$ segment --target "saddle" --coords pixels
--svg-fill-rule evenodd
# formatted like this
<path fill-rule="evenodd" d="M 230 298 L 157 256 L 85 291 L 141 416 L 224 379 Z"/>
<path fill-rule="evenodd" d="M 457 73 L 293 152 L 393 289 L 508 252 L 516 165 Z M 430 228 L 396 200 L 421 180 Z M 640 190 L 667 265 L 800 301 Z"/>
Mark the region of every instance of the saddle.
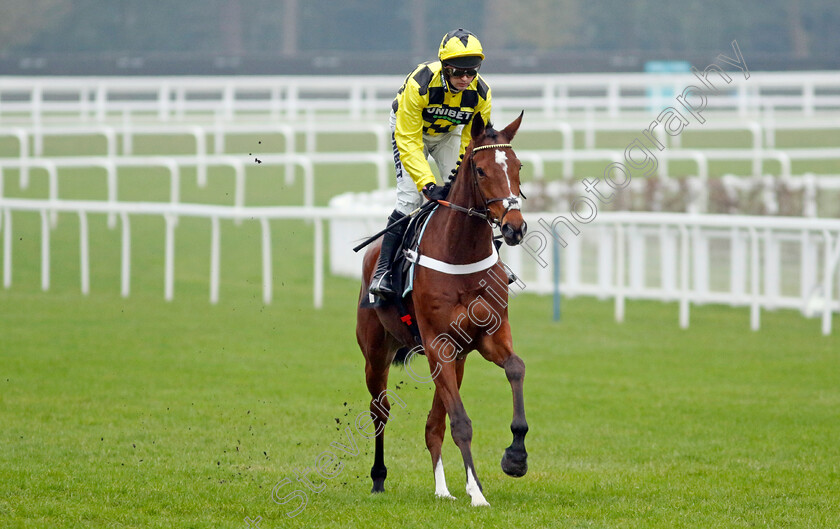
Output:
<path fill-rule="evenodd" d="M 415 254 L 418 250 L 424 227 L 432 214 L 439 206 L 435 206 L 429 210 L 422 212 L 410 221 L 396 255 L 392 270 L 392 278 L 397 289 L 397 292 L 402 292 L 402 297 L 404 298 L 409 295 L 413 287 L 413 270 L 414 262 L 408 259 L 409 254 Z"/>
<path fill-rule="evenodd" d="M 413 263 L 407 259 L 406 251 L 417 251 L 424 226 L 437 206 L 424 211 L 411 218 L 398 248 L 391 268 L 392 284 L 397 292 L 403 294 L 387 299 L 376 297 L 367 297 L 362 300 L 361 308 L 379 308 L 394 305 L 400 316 L 401 321 L 407 325 L 414 336 L 417 343 L 421 343 L 419 331 L 415 322 L 405 306 L 404 298 L 410 294 L 413 276 Z"/>

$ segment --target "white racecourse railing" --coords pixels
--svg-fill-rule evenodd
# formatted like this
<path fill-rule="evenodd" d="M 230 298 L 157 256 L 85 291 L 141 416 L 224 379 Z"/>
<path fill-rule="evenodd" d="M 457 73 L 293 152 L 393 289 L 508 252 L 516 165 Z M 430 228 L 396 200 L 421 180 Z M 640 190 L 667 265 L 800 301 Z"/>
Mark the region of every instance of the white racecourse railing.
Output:
<path fill-rule="evenodd" d="M 526 281 L 529 292 L 552 293 L 554 266 L 562 266 L 566 273 L 560 287 L 566 295 L 592 295 L 615 298 L 615 318 L 622 322 L 626 298 L 679 300 L 679 325 L 688 327 L 690 303 L 725 303 L 750 306 L 750 328 L 759 329 L 761 309 L 796 308 L 806 312 L 821 311 L 823 334 L 831 333 L 832 313 L 840 310 L 836 295 L 840 257 L 840 220 L 706 215 L 634 213 L 600 213 L 592 224 L 580 225 L 580 236 L 565 235 L 562 261 L 551 262 L 552 234 L 539 229 L 558 223 L 559 216 L 532 213 L 526 216 L 532 231 L 521 247 L 507 248 L 502 256 Z M 271 219 L 306 219 L 314 222 L 313 306 L 323 306 L 324 242 L 323 221 L 330 220 L 331 271 L 357 277 L 361 268 L 361 255 L 351 252 L 355 242 L 379 228 L 389 209 L 360 204 L 326 208 L 286 207 L 254 207 L 244 208 L 191 204 L 70 201 L 50 201 L 0 198 L 0 220 L 3 242 L 3 287 L 11 288 L 14 232 L 13 212 L 33 212 L 41 215 L 41 287 L 47 291 L 50 286 L 50 213 L 63 212 L 79 214 L 81 290 L 87 295 L 90 283 L 88 216 L 92 214 L 112 214 L 121 218 L 121 295 L 130 294 L 131 260 L 130 216 L 143 215 L 161 216 L 165 221 L 164 298 L 171 301 L 174 297 L 175 227 L 179 216 L 206 218 L 211 224 L 210 277 L 210 302 L 218 302 L 221 248 L 219 219 L 260 221 L 262 236 L 263 300 L 270 304 L 273 292 Z M 725 240 L 730 249 L 728 286 L 722 290 L 710 289 L 710 278 L 717 260 L 709 249 L 714 240 Z M 783 292 L 784 265 L 782 246 L 792 242 L 799 244 L 799 295 L 793 296 Z M 651 287 L 646 280 L 646 261 L 651 253 L 649 239 L 657 240 L 659 253 L 659 283 Z M 584 277 L 585 244 L 593 244 L 597 273 L 594 279 Z"/>
<path fill-rule="evenodd" d="M 200 156 L 212 153 L 225 154 L 227 138 L 239 135 L 282 135 L 284 142 L 282 153 L 295 154 L 296 136 L 304 135 L 304 148 L 300 152 L 308 154 L 317 152 L 318 135 L 327 134 L 345 134 L 370 136 L 375 142 L 377 152 L 391 153 L 390 128 L 385 122 L 347 121 L 311 121 L 276 124 L 268 123 L 241 123 L 218 120 L 211 124 L 149 123 L 134 123 L 126 118 L 121 125 L 99 124 L 48 125 L 0 127 L 0 138 L 16 138 L 19 158 L 43 156 L 45 137 L 102 137 L 105 141 L 105 156 L 133 155 L 134 138 L 142 136 L 187 136 L 193 139 L 195 146 L 194 154 Z M 554 120 L 550 121 L 526 121 L 520 129 L 524 132 L 557 133 L 561 136 L 555 150 L 569 151 L 597 149 L 597 133 L 628 132 L 642 132 L 644 122 L 637 123 L 587 120 L 582 122 Z M 835 119 L 827 121 L 808 119 L 799 119 L 795 121 L 747 120 L 708 122 L 693 131 L 708 134 L 733 131 L 749 133 L 751 150 L 774 149 L 776 145 L 776 133 L 780 131 L 815 131 L 840 130 L 840 123 Z M 679 149 L 682 145 L 681 135 L 670 136 L 660 126 L 653 131 L 660 143 Z M 575 145 L 575 133 L 582 133 L 584 137 L 583 145 Z"/>
<path fill-rule="evenodd" d="M 840 297 L 837 293 L 840 267 L 840 220 L 806 218 L 623 212 L 600 212 L 589 225 L 571 221 L 579 232 L 577 237 L 566 227 L 555 213 L 530 213 L 525 215 L 530 229 L 522 247 L 503 247 L 502 257 L 526 281 L 527 291 L 545 294 L 554 291 L 555 265 L 563 274 L 559 287 L 565 296 L 590 295 L 615 298 L 617 321 L 623 320 L 625 298 L 679 301 L 681 326 L 687 327 L 690 303 L 719 303 L 750 307 L 751 328 L 758 329 L 761 309 L 794 308 L 808 315 L 821 311 L 823 333 L 830 333 L 832 312 L 840 311 Z M 331 272 L 358 278 L 361 270 L 361 256 L 354 255 L 351 248 L 366 235 L 382 229 L 387 210 L 363 219 L 330 223 Z M 386 202 L 389 192 L 373 192 L 363 199 L 351 193 L 334 198 L 330 203 L 335 211 L 367 212 L 373 203 Z M 551 234 L 551 224 L 566 244 L 564 249 Z M 557 264 L 551 257 L 555 243 L 561 257 Z M 653 285 L 648 278 L 656 275 Z M 796 254 L 795 265 L 789 263 Z"/>
<path fill-rule="evenodd" d="M 83 120 L 93 119 L 101 121 L 115 113 L 154 113 L 160 120 L 179 119 L 193 112 L 213 113 L 229 119 L 241 112 L 258 112 L 291 119 L 318 112 L 337 112 L 357 118 L 385 111 L 405 76 L 341 76 L 339 83 L 334 76 L 258 76 L 182 77 L 0 77 L 0 114 L 26 114 L 36 123 L 49 113 L 70 113 Z M 610 73 L 606 74 L 490 74 L 486 76 L 494 91 L 494 109 L 535 110 L 547 117 L 561 117 L 573 112 L 603 112 L 614 118 L 628 112 L 636 112 L 662 105 L 664 90 L 679 96 L 688 85 L 703 86 L 693 74 Z M 742 117 L 757 112 L 793 109 L 807 117 L 822 111 L 840 109 L 840 74 L 833 72 L 751 72 L 748 80 L 739 70 L 729 71 L 732 85 L 719 80 L 720 94 L 708 96 L 708 109 L 735 111 Z"/>
<path fill-rule="evenodd" d="M 11 159 L 0 158 L 0 197 L 3 193 L 4 170 L 11 169 L 19 170 L 20 187 L 26 189 L 29 184 L 31 169 L 40 168 L 47 172 L 48 186 L 48 199 L 59 200 L 59 169 L 77 168 L 91 168 L 105 170 L 105 182 L 108 202 L 115 203 L 118 199 L 118 168 L 125 167 L 163 168 L 168 172 L 170 183 L 170 203 L 180 204 L 180 194 L 181 168 L 196 168 L 198 187 L 206 186 L 208 167 L 230 167 L 234 172 L 234 206 L 245 206 L 246 164 L 255 164 L 252 159 L 233 155 L 211 155 L 203 156 L 187 155 L 182 156 L 164 156 L 88 157 L 84 156 Z M 314 206 L 315 188 L 315 165 L 341 166 L 352 165 L 373 166 L 377 187 L 381 189 L 386 187 L 393 167 L 393 156 L 381 153 L 347 152 L 343 153 L 280 154 L 260 155 L 260 167 L 284 167 L 285 181 L 289 185 L 295 181 L 295 168 L 301 168 L 303 175 L 303 205 L 309 207 Z"/>
<path fill-rule="evenodd" d="M 0 198 L 0 225 L 3 242 L 3 284 L 6 289 L 11 288 L 13 272 L 13 242 L 15 235 L 12 212 L 40 213 L 41 219 L 41 287 L 45 292 L 50 286 L 50 216 L 56 212 L 73 213 L 79 215 L 80 275 L 81 290 L 86 296 L 89 292 L 90 281 L 88 216 L 92 214 L 117 215 L 121 220 L 121 295 L 127 298 L 130 294 L 131 274 L 131 217 L 139 215 L 163 217 L 165 224 L 164 247 L 164 296 L 167 301 L 174 299 L 175 257 L 175 230 L 178 217 L 207 218 L 211 224 L 210 275 L 210 302 L 216 304 L 219 298 L 221 243 L 219 219 L 228 219 L 236 221 L 253 220 L 260 222 L 261 230 L 263 285 L 263 301 L 268 305 L 273 297 L 272 242 L 269 221 L 277 219 L 306 219 L 314 222 L 314 269 L 313 304 L 318 309 L 323 303 L 324 251 L 323 220 L 349 220 L 369 217 L 371 213 L 337 212 L 327 208 L 285 207 L 257 207 L 243 208 L 197 204 L 151 203 L 129 202 L 110 203 L 97 201 L 56 201 Z"/>
<path fill-rule="evenodd" d="M 18 170 L 22 189 L 28 186 L 31 168 L 40 168 L 47 172 L 49 185 L 48 198 L 58 200 L 58 169 L 79 168 L 93 168 L 105 171 L 108 201 L 117 201 L 118 169 L 122 167 L 151 167 L 163 168 L 169 172 L 171 203 L 180 203 L 180 172 L 183 167 L 195 168 L 199 187 L 206 186 L 208 167 L 230 167 L 235 174 L 234 206 L 245 206 L 246 166 L 256 164 L 253 158 L 242 155 L 193 155 L 139 156 L 83 156 L 0 158 L 0 184 L 6 169 Z M 818 190 L 837 190 L 838 180 L 831 175 L 802 176 L 792 174 L 793 161 L 818 160 L 840 161 L 840 148 L 823 148 L 818 149 L 669 149 L 656 153 L 658 167 L 656 173 L 662 179 L 669 178 L 668 163 L 672 161 L 689 161 L 695 164 L 701 191 L 708 189 L 709 163 L 724 161 L 748 161 L 752 164 L 751 177 L 763 177 L 767 172 L 766 162 L 777 162 L 779 179 L 791 188 L 805 188 Z M 303 177 L 303 206 L 313 206 L 315 197 L 315 166 L 320 165 L 338 166 L 359 165 L 372 167 L 378 189 L 385 189 L 391 180 L 393 169 L 393 154 L 381 151 L 363 152 L 301 153 L 267 154 L 259 156 L 259 165 L 267 167 L 282 167 L 286 185 L 295 182 L 295 169 L 300 167 Z M 602 162 L 605 169 L 612 162 L 623 162 L 626 152 L 616 149 L 594 149 L 590 150 L 518 150 L 517 155 L 524 162 L 532 165 L 534 181 L 539 182 L 547 178 L 546 163 L 562 163 L 561 177 L 568 181 L 589 176 L 577 174 L 575 164 L 583 162 Z M 700 192 L 693 206 L 697 212 L 707 211 L 707 197 L 705 192 Z M 816 206 L 807 204 L 802 207 L 806 211 L 816 211 Z M 819 197 L 814 193 L 809 199 L 815 203 Z M 4 190 L 0 185 L 0 196 Z"/>

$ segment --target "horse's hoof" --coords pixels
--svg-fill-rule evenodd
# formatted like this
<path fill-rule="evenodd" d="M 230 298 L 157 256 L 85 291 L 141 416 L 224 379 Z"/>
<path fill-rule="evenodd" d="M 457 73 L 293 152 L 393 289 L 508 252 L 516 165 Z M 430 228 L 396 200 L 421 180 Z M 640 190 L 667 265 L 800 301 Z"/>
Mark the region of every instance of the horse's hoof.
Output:
<path fill-rule="evenodd" d="M 380 480 L 382 481 L 374 481 L 374 483 L 371 492 L 372 494 L 381 493 L 385 492 L 384 484 L 384 480 Z"/>
<path fill-rule="evenodd" d="M 512 477 L 523 477 L 527 472 L 527 452 L 523 451 L 512 451 L 510 448 L 506 449 L 501 461 L 501 468 L 506 474 Z"/>

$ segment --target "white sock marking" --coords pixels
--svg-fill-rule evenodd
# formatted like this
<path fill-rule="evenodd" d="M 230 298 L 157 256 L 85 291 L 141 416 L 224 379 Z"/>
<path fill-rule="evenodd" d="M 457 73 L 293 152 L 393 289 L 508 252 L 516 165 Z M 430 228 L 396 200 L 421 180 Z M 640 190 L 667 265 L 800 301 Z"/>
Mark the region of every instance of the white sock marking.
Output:
<path fill-rule="evenodd" d="M 490 506 L 483 495 L 478 485 L 477 479 L 475 477 L 472 469 L 469 469 L 467 473 L 467 479 L 466 490 L 472 500 L 471 502 L 472 506 Z"/>
<path fill-rule="evenodd" d="M 457 499 L 449 493 L 446 482 L 444 470 L 442 462 L 442 458 L 439 458 L 435 467 L 434 475 L 435 479 L 435 493 L 436 497 L 451 499 Z"/>

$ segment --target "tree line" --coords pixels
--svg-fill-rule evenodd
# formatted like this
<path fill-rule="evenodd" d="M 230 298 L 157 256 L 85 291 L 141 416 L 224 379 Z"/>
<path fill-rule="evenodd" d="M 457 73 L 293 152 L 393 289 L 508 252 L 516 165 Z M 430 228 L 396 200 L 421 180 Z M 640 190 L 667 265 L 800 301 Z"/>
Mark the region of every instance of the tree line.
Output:
<path fill-rule="evenodd" d="M 840 51 L 840 4 L 835 0 L 669 0 L 461 0 L 457 3 L 432 0 L 99 0 L 7 0 L 0 4 L 0 55 L 21 54 L 125 53 L 130 54 L 185 53 L 235 56 L 248 54 L 293 56 L 327 52 L 370 54 L 409 51 L 419 57 L 432 56 L 443 33 L 455 27 L 464 27 L 478 34 L 487 49 L 524 53 L 628 52 L 644 54 L 717 52 L 735 39 L 752 53 L 775 54 L 798 58 L 837 56 Z"/>

